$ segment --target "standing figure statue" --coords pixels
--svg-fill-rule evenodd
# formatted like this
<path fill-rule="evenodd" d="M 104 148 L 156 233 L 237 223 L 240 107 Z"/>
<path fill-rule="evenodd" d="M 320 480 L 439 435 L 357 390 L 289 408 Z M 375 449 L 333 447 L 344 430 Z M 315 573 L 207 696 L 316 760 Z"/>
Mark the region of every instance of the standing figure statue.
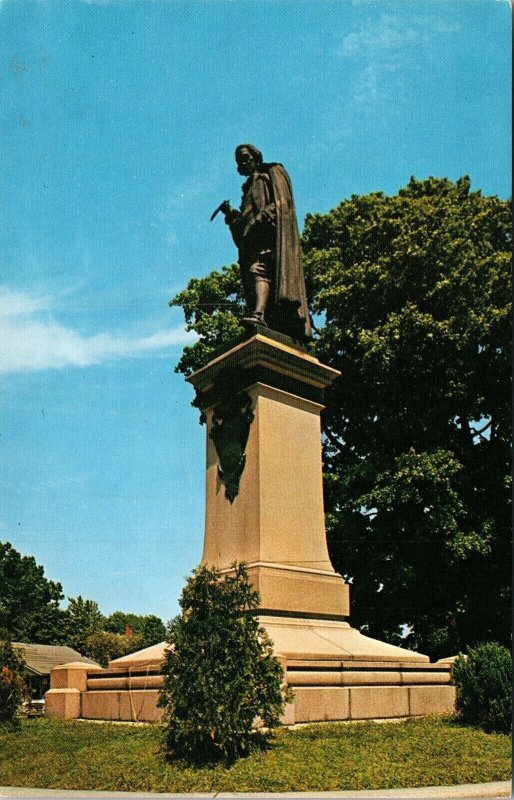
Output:
<path fill-rule="evenodd" d="M 299 340 L 310 338 L 311 328 L 308 310 L 299 236 L 290 179 L 283 166 L 277 163 L 264 163 L 261 152 L 253 145 L 241 144 L 234 150 L 238 173 L 248 177 L 242 187 L 242 198 L 240 210 L 232 209 L 228 200 L 222 203 L 211 218 L 221 211 L 230 230 L 238 252 L 245 300 L 251 315 L 243 319 L 243 323 L 264 325 Z"/>

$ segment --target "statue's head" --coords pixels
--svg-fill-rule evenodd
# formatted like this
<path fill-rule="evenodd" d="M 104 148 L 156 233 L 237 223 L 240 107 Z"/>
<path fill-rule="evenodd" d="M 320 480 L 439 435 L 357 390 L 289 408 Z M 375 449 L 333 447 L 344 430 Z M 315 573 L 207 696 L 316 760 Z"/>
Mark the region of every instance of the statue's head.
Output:
<path fill-rule="evenodd" d="M 248 144 L 241 144 L 236 147 L 235 153 L 235 157 L 237 165 L 237 169 L 240 174 L 248 176 L 261 166 L 263 162 L 263 157 L 261 152 L 255 146 Z"/>

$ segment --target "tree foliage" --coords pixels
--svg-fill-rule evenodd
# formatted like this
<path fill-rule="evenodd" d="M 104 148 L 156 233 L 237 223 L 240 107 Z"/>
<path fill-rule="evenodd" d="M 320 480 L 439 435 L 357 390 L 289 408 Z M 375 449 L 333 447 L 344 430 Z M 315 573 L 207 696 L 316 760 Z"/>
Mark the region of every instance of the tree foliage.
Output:
<path fill-rule="evenodd" d="M 206 364 L 213 355 L 216 349 L 240 335 L 244 330 L 239 322 L 245 305 L 242 286 L 237 263 L 230 266 L 224 266 L 220 272 L 214 271 L 204 278 L 200 279 L 194 278 L 189 281 L 187 288 L 170 300 L 170 305 L 181 306 L 184 312 L 187 331 L 194 330 L 200 337 L 193 345 L 186 346 L 175 371 L 188 375 Z"/>
<path fill-rule="evenodd" d="M 129 636 L 108 631 L 103 629 L 100 629 L 87 635 L 81 645 L 81 652 L 85 655 L 98 662 L 101 666 L 106 667 L 111 660 L 116 659 L 141 649 L 142 645 L 141 637 L 137 634 Z"/>
<path fill-rule="evenodd" d="M 105 618 L 96 602 L 82 597 L 68 598 L 67 609 L 60 608 L 60 602 L 63 598 L 61 584 L 47 579 L 44 575 L 44 568 L 37 564 L 33 556 L 22 556 L 8 543 L 0 543 L 0 628 L 4 628 L 11 640 L 16 641 L 55 645 L 68 645 L 103 664 L 110 660 L 158 643 L 165 639 L 166 629 L 161 619 L 154 615 L 139 615 L 118 611 Z M 127 626 L 132 630 L 125 636 Z"/>
<path fill-rule="evenodd" d="M 105 619 L 100 610 L 97 602 L 92 600 L 86 599 L 79 595 L 75 598 L 68 598 L 68 605 L 66 612 L 69 633 L 68 638 L 69 644 L 83 654 L 88 655 L 86 642 L 89 637 L 102 631 Z"/>
<path fill-rule="evenodd" d="M 109 632 L 122 635 L 126 634 L 128 628 L 132 631 L 132 638 L 137 638 L 139 648 L 145 648 L 164 641 L 166 636 L 166 628 L 162 620 L 155 615 L 138 615 L 119 611 L 115 611 L 105 620 L 104 629 Z"/>
<path fill-rule="evenodd" d="M 81 652 L 99 662 L 102 666 L 106 666 L 109 661 L 161 642 L 165 640 L 166 634 L 166 627 L 160 618 L 154 615 L 138 615 L 119 611 L 115 611 L 108 617 L 101 617 L 85 635 L 80 643 Z"/>
<path fill-rule="evenodd" d="M 303 237 L 304 260 L 311 311 L 318 323 L 313 351 L 324 362 L 340 370 L 343 375 L 326 394 L 324 429 L 325 501 L 329 547 L 334 565 L 352 584 L 352 621 L 364 631 L 392 642 L 414 647 L 439 658 L 483 639 L 508 643 L 510 628 L 510 518 L 511 210 L 508 202 L 473 191 L 466 176 L 455 183 L 447 179 L 412 180 L 393 197 L 378 193 L 352 197 L 327 214 L 307 215 Z M 183 306 L 189 326 L 200 334 L 199 341 L 185 350 L 177 369 L 186 374 L 203 365 L 216 347 L 227 342 L 238 324 L 231 316 L 241 298 L 235 266 L 192 281 L 172 302 Z"/>
<path fill-rule="evenodd" d="M 169 649 L 163 670 L 164 682 L 160 703 L 168 709 L 167 737 L 170 753 L 192 760 L 223 759 L 228 762 L 247 752 L 250 746 L 253 726 L 257 717 L 268 729 L 278 725 L 289 692 L 282 690 L 283 673 L 280 663 L 272 654 L 272 642 L 253 614 L 258 605 L 258 594 L 251 589 L 247 573 L 243 565 L 234 565 L 234 575 L 222 577 L 219 571 L 202 566 L 196 570 L 186 584 L 180 600 L 181 614 L 170 622 L 168 630 Z"/>
<path fill-rule="evenodd" d="M 25 662 L 18 652 L 12 645 L 7 631 L 0 629 L 0 727 L 16 727 L 18 720 L 18 713 L 23 700 L 27 695 L 27 690 L 23 675 L 23 670 L 25 666 Z"/>
<path fill-rule="evenodd" d="M 64 613 L 58 606 L 63 597 L 61 584 L 47 579 L 44 574 L 44 568 L 36 563 L 32 556 L 23 556 L 7 542 L 0 542 L 0 627 L 8 631 L 10 638 L 15 641 L 35 642 L 45 644 L 65 644 L 67 634 Z"/>

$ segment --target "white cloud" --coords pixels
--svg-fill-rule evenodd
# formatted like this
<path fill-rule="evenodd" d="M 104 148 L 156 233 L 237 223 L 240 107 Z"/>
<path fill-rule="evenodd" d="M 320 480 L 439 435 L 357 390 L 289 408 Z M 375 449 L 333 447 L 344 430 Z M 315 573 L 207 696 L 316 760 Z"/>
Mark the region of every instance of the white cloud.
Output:
<path fill-rule="evenodd" d="M 426 51 L 430 43 L 437 43 L 442 35 L 456 34 L 462 26 L 444 15 L 423 13 L 407 16 L 383 12 L 380 16 L 370 15 L 356 23 L 353 29 L 340 40 L 335 52 L 337 57 L 352 60 L 357 64 L 364 60 L 364 65 L 357 71 L 351 87 L 353 101 L 361 108 L 369 108 L 375 113 L 393 113 L 393 108 L 395 93 L 401 89 L 401 83 L 405 78 L 402 73 L 409 75 L 419 68 L 418 61 L 418 53 L 420 46 Z"/>
<path fill-rule="evenodd" d="M 378 19 L 374 16 L 370 16 L 355 26 L 354 30 L 342 38 L 335 53 L 341 57 L 352 57 L 357 55 L 381 57 L 392 52 L 399 52 L 419 43 L 431 35 L 456 33 L 461 30 L 461 25 L 448 18 L 434 14 L 426 14 L 411 16 L 407 24 L 402 16 L 389 13 L 382 13 Z"/>
<path fill-rule="evenodd" d="M 348 57 L 361 53 L 395 50 L 411 44 L 420 38 L 421 33 L 418 26 L 403 27 L 398 19 L 389 14 L 382 14 L 378 21 L 374 19 L 369 21 L 345 36 L 342 40 L 337 50 L 337 54 L 344 57 Z"/>
<path fill-rule="evenodd" d="M 35 298 L 25 293 L 9 291 L 6 286 L 0 286 L 0 318 L 26 316 L 49 307 L 49 302 L 48 298 Z"/>
<path fill-rule="evenodd" d="M 183 345 L 194 340 L 194 334 L 185 332 L 184 327 L 158 330 L 145 336 L 122 335 L 105 332 L 87 336 L 57 321 L 49 314 L 52 304 L 50 299 L 33 297 L 25 293 L 11 291 L 6 287 L 0 287 L 0 373 L 28 371 L 75 366 L 87 366 L 101 363 L 106 360 L 144 355 Z"/>

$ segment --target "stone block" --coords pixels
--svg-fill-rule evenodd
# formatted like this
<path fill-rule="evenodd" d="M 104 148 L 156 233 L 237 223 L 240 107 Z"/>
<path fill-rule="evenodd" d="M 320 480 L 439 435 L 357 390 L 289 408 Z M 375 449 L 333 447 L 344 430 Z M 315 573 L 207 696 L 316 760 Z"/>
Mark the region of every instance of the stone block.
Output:
<path fill-rule="evenodd" d="M 401 678 L 401 683 L 405 685 L 428 684 L 449 684 L 450 680 L 450 670 L 442 672 L 440 671 L 433 671 L 427 670 L 424 672 L 403 672 Z"/>
<path fill-rule="evenodd" d="M 89 691 L 83 695 L 82 708 L 82 717 L 89 719 L 104 719 L 134 721 L 157 722 L 161 719 L 164 710 L 157 706 L 159 691 L 155 689 L 130 691 L 113 689 L 101 691 Z"/>
<path fill-rule="evenodd" d="M 120 702 L 119 698 L 120 692 L 114 690 L 108 691 L 90 691 L 83 693 L 82 706 L 82 717 L 86 719 L 95 719 L 120 720 Z"/>
<path fill-rule="evenodd" d="M 263 563 L 249 564 L 247 566 L 249 576 L 253 586 L 260 594 L 262 614 L 265 615 L 267 610 L 302 613 L 308 617 L 311 614 L 322 614 L 343 617 L 349 615 L 349 587 L 337 573 L 318 570 L 296 569 L 286 565 L 271 565 Z"/>
<path fill-rule="evenodd" d="M 398 671 L 361 671 L 356 670 L 352 671 L 343 671 L 341 674 L 341 684 L 351 686 L 360 686 L 389 685 L 398 686 L 401 682 L 401 673 Z"/>
<path fill-rule="evenodd" d="M 341 687 L 299 687 L 294 690 L 294 713 L 295 723 L 313 721 L 327 721 L 344 720 L 349 718 L 349 690 Z"/>
<path fill-rule="evenodd" d="M 338 671 L 327 671 L 323 672 L 313 671 L 297 671 L 291 670 L 288 674 L 288 678 L 290 686 L 300 686 L 304 685 L 311 686 L 341 686 L 341 673 Z"/>
<path fill-rule="evenodd" d="M 51 689 L 77 689 L 80 691 L 86 691 L 87 685 L 87 678 L 88 672 L 95 672 L 102 671 L 103 668 L 81 662 L 73 662 L 62 665 L 53 668 L 51 672 Z"/>
<path fill-rule="evenodd" d="M 409 687 L 377 686 L 350 687 L 350 707 L 351 719 L 363 719 L 404 717 L 409 716 Z"/>
<path fill-rule="evenodd" d="M 119 709 L 120 719 L 125 720 L 151 722 L 156 722 L 161 719 L 164 709 L 157 706 L 159 694 L 159 690 L 137 690 L 131 691 L 119 692 Z"/>
<path fill-rule="evenodd" d="M 207 419 L 206 524 L 202 562 L 226 570 L 236 561 L 302 567 L 309 571 L 319 570 L 336 579 L 327 551 L 323 506 L 320 428 L 320 413 L 322 409 L 322 390 L 339 375 L 338 371 L 321 364 L 315 357 L 285 343 L 258 334 L 224 352 L 189 377 Z M 240 480 L 239 494 L 229 503 L 218 471 L 218 455 L 212 438 L 213 410 L 225 395 L 226 387 L 220 377 L 228 371 L 238 376 L 237 385 L 231 379 L 231 392 L 244 390 L 251 396 L 253 417 L 245 448 L 246 463 Z M 283 596 L 276 597 L 278 605 L 273 604 L 277 589 L 271 584 L 265 587 L 268 597 L 262 607 L 283 610 Z M 310 613 L 323 613 L 315 601 L 322 599 L 323 589 L 317 594 L 308 587 L 305 595 Z"/>
<path fill-rule="evenodd" d="M 456 689 L 454 686 L 437 686 L 419 686 L 409 687 L 410 703 L 410 714 L 413 716 L 419 716 L 423 715 L 451 713 L 455 711 Z"/>
<path fill-rule="evenodd" d="M 131 675 L 127 673 L 127 677 L 112 678 L 106 673 L 105 677 L 92 679 L 88 679 L 87 687 L 90 691 L 110 689 L 116 690 L 143 689 L 149 689 L 160 688 L 163 683 L 163 675 Z"/>
<path fill-rule="evenodd" d="M 52 688 L 45 693 L 45 716 L 49 718 L 74 719 L 81 717 L 81 692 L 75 688 L 66 688 L 62 689 Z"/>
<path fill-rule="evenodd" d="M 294 701 L 285 705 L 285 709 L 280 721 L 282 725 L 295 725 L 295 710 Z"/>

